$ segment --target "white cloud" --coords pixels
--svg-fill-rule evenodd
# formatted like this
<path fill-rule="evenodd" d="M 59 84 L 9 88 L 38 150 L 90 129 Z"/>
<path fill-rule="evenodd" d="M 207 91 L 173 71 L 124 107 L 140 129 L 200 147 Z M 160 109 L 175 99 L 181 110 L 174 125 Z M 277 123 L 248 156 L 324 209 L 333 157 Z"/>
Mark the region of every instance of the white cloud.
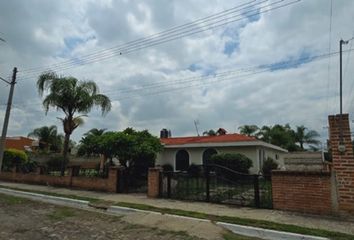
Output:
<path fill-rule="evenodd" d="M 127 55 L 123 54 L 97 63 L 60 71 L 59 74 L 72 75 L 80 79 L 91 79 L 98 83 L 101 90 L 114 100 L 112 111 L 103 119 L 96 110 L 91 113 L 84 126 L 73 134 L 77 141 L 84 132 L 93 127 L 117 130 L 130 126 L 150 130 L 155 134 L 163 127 L 171 128 L 173 135 L 195 134 L 193 120 L 199 119 L 201 131 L 212 128 L 224 127 L 232 132 L 243 124 L 264 124 L 289 123 L 293 126 L 303 124 L 324 134 L 328 114 L 338 112 L 338 56 L 331 58 L 331 74 L 328 82 L 328 59 L 306 63 L 294 68 L 256 74 L 240 79 L 236 77 L 219 83 L 205 84 L 199 81 L 169 84 L 159 89 L 159 84 L 212 72 L 278 62 L 298 57 L 318 54 L 328 51 L 329 13 L 330 2 L 326 0 L 303 1 L 297 4 L 264 14 L 251 22 L 244 20 L 216 29 L 172 41 Z M 36 0 L 22 1 L 0 1 L 0 36 L 7 40 L 6 44 L 0 43 L 0 76 L 10 76 L 14 65 L 20 69 L 52 64 L 89 53 L 121 44 L 233 7 L 235 3 L 225 0 L 211 1 L 108 1 L 50 1 Z M 19 73 L 19 80 L 16 86 L 14 103 L 19 109 L 12 111 L 9 135 L 26 135 L 31 129 L 44 125 L 60 124 L 56 117 L 63 114 L 52 111 L 45 117 L 35 86 L 36 75 Z M 334 1 L 331 50 L 337 51 L 339 38 L 350 38 L 354 32 L 349 23 L 353 21 L 354 2 L 343 0 Z M 351 53 L 344 81 L 344 109 L 353 113 L 349 108 L 352 89 L 353 61 Z M 225 44 L 230 41 L 237 45 L 231 55 L 224 54 Z M 0 103 L 6 103 L 8 89 L 0 85 Z M 68 40 L 79 42 L 68 48 Z M 134 91 L 118 91 L 131 88 L 144 90 Z M 167 93 L 154 95 L 162 90 Z M 172 92 L 171 88 L 181 88 Z M 0 113 L 3 117 L 3 106 Z"/>

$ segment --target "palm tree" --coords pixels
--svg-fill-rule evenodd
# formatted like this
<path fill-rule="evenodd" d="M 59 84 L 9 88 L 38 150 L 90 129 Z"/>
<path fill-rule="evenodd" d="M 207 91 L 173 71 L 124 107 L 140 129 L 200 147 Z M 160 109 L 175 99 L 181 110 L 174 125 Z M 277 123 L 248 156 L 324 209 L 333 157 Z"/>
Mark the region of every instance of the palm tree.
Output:
<path fill-rule="evenodd" d="M 272 127 L 267 126 L 263 126 L 256 135 L 258 138 L 265 142 L 270 143 L 271 141 L 271 133 Z"/>
<path fill-rule="evenodd" d="M 301 125 L 296 127 L 295 138 L 296 143 L 299 143 L 301 149 L 304 150 L 304 144 L 311 144 L 315 145 L 315 146 L 320 144 L 320 141 L 315 138 L 321 137 L 317 131 L 311 130 L 310 130 L 306 132 L 307 128 L 305 126 Z"/>
<path fill-rule="evenodd" d="M 81 140 L 80 141 L 79 154 L 82 155 L 96 155 L 97 153 L 97 137 L 101 136 L 105 133 L 106 129 L 102 129 L 92 128 L 92 129 L 85 133 Z M 107 159 L 107 156 L 103 155 L 100 154 L 100 171 L 102 174 L 104 167 L 104 165 Z"/>
<path fill-rule="evenodd" d="M 84 136 L 93 136 L 91 135 L 96 136 L 100 136 L 107 130 L 105 129 L 92 128 L 92 129 L 85 133 Z"/>
<path fill-rule="evenodd" d="M 256 136 L 258 130 L 259 130 L 258 126 L 254 125 L 245 125 L 240 127 L 239 126 L 240 133 L 248 136 Z"/>
<path fill-rule="evenodd" d="M 83 124 L 83 116 L 86 116 L 94 106 L 100 106 L 103 115 L 110 111 L 111 107 L 111 101 L 107 96 L 98 93 L 99 91 L 97 85 L 92 81 L 80 81 L 73 77 L 60 77 L 55 72 L 51 72 L 46 72 L 40 75 L 37 84 L 37 88 L 41 97 L 46 90 L 48 92 L 43 101 L 43 105 L 47 114 L 50 107 L 56 108 L 56 110 L 60 110 L 64 112 L 65 116 L 64 118 L 59 118 L 62 122 L 65 135 L 63 150 L 63 157 L 61 175 L 64 175 L 65 165 L 65 161 L 67 158 L 70 136 L 76 128 Z M 83 115 L 76 115 L 81 114 Z"/>
<path fill-rule="evenodd" d="M 57 127 L 54 125 L 50 126 L 45 126 L 38 128 L 34 129 L 33 131 L 28 134 L 28 137 L 34 137 L 38 139 L 40 144 L 40 147 L 45 146 L 41 148 L 48 150 L 50 149 L 53 150 L 60 150 L 61 146 L 62 135 L 57 133 Z"/>

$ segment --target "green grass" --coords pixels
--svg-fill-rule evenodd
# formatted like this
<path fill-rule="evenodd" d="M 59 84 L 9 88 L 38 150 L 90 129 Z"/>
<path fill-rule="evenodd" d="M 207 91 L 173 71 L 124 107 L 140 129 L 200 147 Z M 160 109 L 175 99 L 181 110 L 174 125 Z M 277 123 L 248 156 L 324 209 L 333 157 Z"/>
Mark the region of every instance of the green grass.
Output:
<path fill-rule="evenodd" d="M 54 221 L 61 221 L 69 217 L 74 217 L 76 215 L 74 210 L 66 207 L 60 207 L 55 209 L 50 213 L 46 216 L 50 219 Z"/>
<path fill-rule="evenodd" d="M 29 202 L 29 200 L 22 198 L 8 195 L 2 194 L 0 194 L 0 202 L 5 204 L 8 205 L 16 205 L 25 203 Z"/>
<path fill-rule="evenodd" d="M 273 222 L 269 221 L 252 219 L 242 218 L 230 216 L 224 216 L 212 215 L 204 213 L 184 210 L 167 208 L 163 208 L 142 204 L 131 203 L 125 202 L 119 202 L 114 204 L 118 206 L 133 208 L 141 210 L 146 210 L 150 211 L 159 212 L 163 214 L 173 214 L 175 215 L 191 217 L 203 219 L 208 219 L 215 222 L 219 221 L 220 222 L 232 223 L 241 225 L 257 227 L 281 231 L 288 232 L 310 235 L 325 237 L 335 240 L 354 240 L 354 235 L 319 229 L 308 228 L 294 225 L 278 223 Z M 72 195 L 59 194 L 41 191 L 33 191 L 20 189 L 18 188 L 6 187 L 0 186 L 3 188 L 13 189 L 15 190 L 45 194 L 53 196 L 65 197 L 70 198 L 82 200 L 86 200 L 92 202 L 99 202 L 99 199 L 83 197 Z M 227 234 L 226 239 L 230 240 L 232 236 Z"/>

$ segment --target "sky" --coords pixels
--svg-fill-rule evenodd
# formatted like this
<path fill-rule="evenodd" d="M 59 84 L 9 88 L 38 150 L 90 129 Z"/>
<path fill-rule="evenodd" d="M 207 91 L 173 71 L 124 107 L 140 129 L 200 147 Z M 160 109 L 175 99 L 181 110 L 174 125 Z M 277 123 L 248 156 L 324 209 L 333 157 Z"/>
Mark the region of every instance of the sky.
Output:
<path fill-rule="evenodd" d="M 7 41 L 0 43 L 0 76 L 9 80 L 15 66 L 19 70 L 7 136 L 25 136 L 36 127 L 57 125 L 60 133 L 62 128 L 59 118 L 64 114 L 52 108 L 46 116 L 41 103 L 42 99 L 36 89 L 36 81 L 43 71 L 50 69 L 62 76 L 73 76 L 81 80 L 92 80 L 96 82 L 101 92 L 112 99 L 112 111 L 103 117 L 98 108 L 91 111 L 85 119 L 85 124 L 73 133 L 72 138 L 77 141 L 91 128 L 104 128 L 108 130 L 117 131 L 130 127 L 140 130 L 147 129 L 157 137 L 162 128 L 170 129 L 173 136 L 193 136 L 197 134 L 193 121 L 197 121 L 200 134 L 206 130 L 224 128 L 230 133 L 237 132 L 239 127 L 246 124 L 255 124 L 259 126 L 289 123 L 292 127 L 303 125 L 320 133 L 323 143 L 327 137 L 327 115 L 339 113 L 339 55 L 335 54 L 331 57 L 317 58 L 316 56 L 339 51 L 339 39 L 347 40 L 354 36 L 354 0 L 302 0 L 291 4 L 293 0 L 271 0 L 237 1 L 219 0 L 209 1 L 193 0 L 153 0 L 68 0 L 64 1 L 44 0 L 0 1 L 0 37 Z M 354 58 L 354 53 L 347 51 L 343 53 L 343 110 L 352 116 L 354 112 Z M 6 83 L 0 81 L 0 123 L 2 127 L 9 89 Z M 224 12 L 230 13 L 231 9 L 238 9 L 233 14 L 235 21 L 228 23 L 229 18 L 222 19 L 217 23 L 207 25 L 202 19 Z M 148 45 L 138 41 L 145 38 L 168 29 L 169 37 L 176 36 L 174 40 L 169 39 Z M 180 36 L 176 27 L 182 25 L 191 27 L 198 33 Z M 344 51 L 354 47 L 353 41 L 343 47 Z M 287 3 L 291 5 L 271 10 L 275 6 Z"/>

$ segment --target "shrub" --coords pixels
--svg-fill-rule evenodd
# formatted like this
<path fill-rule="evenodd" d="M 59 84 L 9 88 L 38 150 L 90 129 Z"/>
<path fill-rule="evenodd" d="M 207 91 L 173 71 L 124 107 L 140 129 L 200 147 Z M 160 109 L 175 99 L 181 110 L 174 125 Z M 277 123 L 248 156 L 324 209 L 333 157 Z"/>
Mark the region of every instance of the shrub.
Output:
<path fill-rule="evenodd" d="M 68 159 L 65 159 L 61 156 L 54 156 L 56 157 L 52 157 L 47 161 L 46 166 L 47 164 L 47 171 L 60 171 L 61 169 L 63 159 L 65 161 L 65 165 L 67 165 L 68 161 Z"/>
<path fill-rule="evenodd" d="M 163 166 L 162 164 L 163 171 L 166 172 L 172 172 L 173 170 L 173 166 L 170 164 L 164 164 Z"/>
<path fill-rule="evenodd" d="M 14 166 L 18 167 L 18 168 L 24 164 L 28 161 L 28 157 L 26 153 L 23 151 L 15 149 L 7 149 L 4 151 L 3 160 L 3 170 L 6 171 L 10 171 Z"/>
<path fill-rule="evenodd" d="M 197 177 L 199 176 L 201 172 L 201 168 L 198 165 L 192 164 L 188 167 L 187 172 L 188 174 L 193 177 Z"/>
<path fill-rule="evenodd" d="M 264 162 L 262 168 L 262 174 L 265 176 L 269 176 L 271 175 L 271 171 L 278 168 L 278 163 L 273 160 L 272 158 L 268 157 Z"/>
<path fill-rule="evenodd" d="M 226 153 L 222 153 L 224 154 L 219 154 L 213 155 L 208 163 L 209 164 L 214 164 L 223 166 L 231 169 L 238 172 L 245 173 L 249 173 L 249 169 L 253 166 L 252 160 L 250 159 L 246 156 L 242 154 Z"/>

